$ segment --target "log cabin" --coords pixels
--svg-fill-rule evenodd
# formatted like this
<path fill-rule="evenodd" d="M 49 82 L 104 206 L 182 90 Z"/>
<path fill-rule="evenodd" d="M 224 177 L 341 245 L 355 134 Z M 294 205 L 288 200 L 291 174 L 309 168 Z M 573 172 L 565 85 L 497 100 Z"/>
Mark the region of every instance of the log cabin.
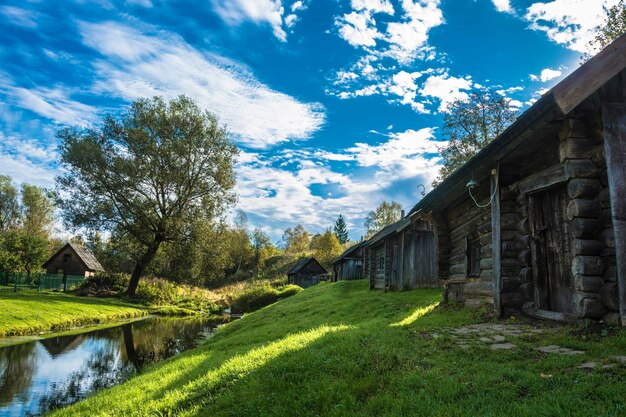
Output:
<path fill-rule="evenodd" d="M 92 253 L 88 249 L 83 246 L 69 242 L 60 249 L 45 262 L 42 267 L 46 270 L 48 274 L 58 274 L 87 277 L 104 270 L 100 263 Z"/>
<path fill-rule="evenodd" d="M 547 92 L 498 137 L 416 204 L 410 212 L 426 214 L 433 222 L 437 239 L 437 272 L 444 284 L 446 300 L 473 306 L 489 303 L 498 315 L 524 313 L 531 316 L 560 321 L 572 321 L 580 319 L 602 319 L 609 323 L 626 323 L 626 159 L 626 35 L 619 38 Z"/>
<path fill-rule="evenodd" d="M 313 257 L 308 257 L 301 260 L 288 271 L 288 283 L 297 285 L 303 288 L 306 288 L 317 284 L 328 277 L 328 271 Z"/>
<path fill-rule="evenodd" d="M 434 231 L 432 223 L 416 213 L 405 217 L 403 211 L 401 220 L 385 227 L 365 242 L 365 277 L 370 279 L 370 289 L 399 290 L 406 290 L 418 288 L 434 288 L 440 286 L 435 267 L 436 249 Z"/>
<path fill-rule="evenodd" d="M 363 271 L 363 263 L 364 247 L 367 241 L 362 241 L 347 249 L 338 257 L 331 262 L 333 267 L 333 281 L 344 280 L 358 280 L 364 278 Z"/>

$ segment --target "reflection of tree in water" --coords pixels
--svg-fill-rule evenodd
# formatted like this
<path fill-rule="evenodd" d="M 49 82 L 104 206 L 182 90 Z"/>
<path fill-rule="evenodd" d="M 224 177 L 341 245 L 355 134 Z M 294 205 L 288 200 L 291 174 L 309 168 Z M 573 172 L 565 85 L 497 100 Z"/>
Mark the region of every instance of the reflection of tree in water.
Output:
<path fill-rule="evenodd" d="M 44 397 L 40 398 L 37 414 L 41 414 L 76 402 L 84 398 L 86 394 L 118 384 L 138 373 L 146 365 L 166 359 L 196 345 L 200 334 L 209 330 L 205 320 L 178 320 L 156 319 L 145 322 L 131 323 L 120 327 L 107 334 L 110 339 L 103 347 L 93 351 L 85 365 L 78 371 L 74 373 L 63 383 L 50 385 L 49 390 Z"/>
<path fill-rule="evenodd" d="M 25 343 L 6 347 L 0 350 L 0 405 L 5 405 L 11 402 L 15 396 L 24 391 L 32 384 L 32 377 L 34 372 L 36 357 L 35 353 L 36 343 Z"/>

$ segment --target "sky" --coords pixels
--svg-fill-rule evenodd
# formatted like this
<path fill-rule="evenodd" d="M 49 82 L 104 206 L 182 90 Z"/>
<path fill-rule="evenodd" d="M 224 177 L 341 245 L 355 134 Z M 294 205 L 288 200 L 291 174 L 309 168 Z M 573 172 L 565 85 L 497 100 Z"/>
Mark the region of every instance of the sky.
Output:
<path fill-rule="evenodd" d="M 27 182 L 52 189 L 59 173 L 56 130 L 68 125 L 84 127 L 98 124 L 103 115 L 120 113 L 135 99 L 157 95 L 169 98 L 184 94 L 218 116 L 242 151 L 236 164 L 238 207 L 248 214 L 251 227 L 260 227 L 277 241 L 285 229 L 299 223 L 315 234 L 332 226 L 340 213 L 346 218 L 351 240 L 358 240 L 364 233 L 364 217 L 383 200 L 396 200 L 409 210 L 421 197 L 420 183 L 429 191 L 440 165 L 439 148 L 447 143 L 440 129 L 450 102 L 465 99 L 472 88 L 489 87 L 510 99 L 510 105 L 521 113 L 565 76 L 577 68 L 595 27 L 603 21 L 603 6 L 613 6 L 618 0 L 217 0 L 108 0 L 90 1 L 0 0 L 0 174 L 10 175 L 16 184 Z"/>

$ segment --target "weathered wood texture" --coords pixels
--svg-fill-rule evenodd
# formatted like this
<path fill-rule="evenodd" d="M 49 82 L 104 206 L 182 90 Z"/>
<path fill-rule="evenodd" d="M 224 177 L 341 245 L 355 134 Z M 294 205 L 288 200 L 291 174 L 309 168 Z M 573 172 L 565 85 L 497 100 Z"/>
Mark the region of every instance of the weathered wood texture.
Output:
<path fill-rule="evenodd" d="M 604 128 L 605 152 L 608 175 L 608 187 L 611 199 L 611 208 L 616 258 L 619 311 L 621 317 L 622 325 L 626 326 L 626 196 L 626 104 L 605 104 L 602 110 Z"/>

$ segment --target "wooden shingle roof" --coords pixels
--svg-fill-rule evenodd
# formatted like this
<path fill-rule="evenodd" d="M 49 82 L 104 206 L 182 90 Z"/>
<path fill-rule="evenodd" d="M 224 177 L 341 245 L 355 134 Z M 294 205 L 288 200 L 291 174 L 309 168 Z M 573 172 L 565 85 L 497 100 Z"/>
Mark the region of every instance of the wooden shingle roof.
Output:
<path fill-rule="evenodd" d="M 104 269 L 96 258 L 86 247 L 69 242 L 61 248 L 44 263 L 43 266 L 45 268 L 55 258 L 64 250 L 68 247 L 70 247 L 83 263 L 89 271 L 104 271 Z"/>

